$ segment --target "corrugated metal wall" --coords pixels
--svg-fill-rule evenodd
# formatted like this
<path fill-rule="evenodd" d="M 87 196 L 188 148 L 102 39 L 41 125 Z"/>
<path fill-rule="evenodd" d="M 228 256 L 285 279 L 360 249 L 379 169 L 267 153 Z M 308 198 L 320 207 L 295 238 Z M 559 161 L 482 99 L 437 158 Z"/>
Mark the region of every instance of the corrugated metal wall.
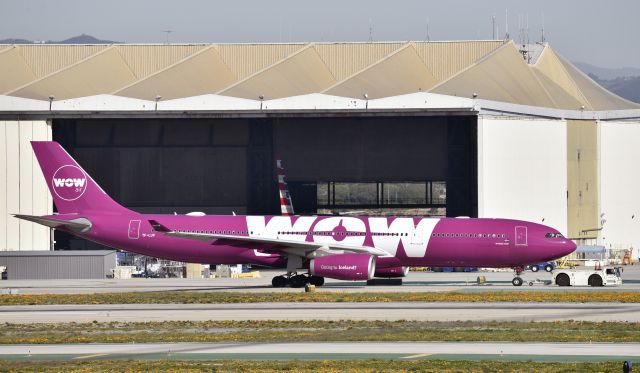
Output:
<path fill-rule="evenodd" d="M 338 43 L 334 44 L 317 44 L 313 46 L 318 52 L 325 63 L 334 76 L 337 81 L 341 81 L 357 73 L 371 65 L 374 64 L 406 44 L 403 43 L 361 43 L 351 44 Z"/>
<path fill-rule="evenodd" d="M 0 183 L 0 251 L 15 250 L 48 250 L 50 246 L 50 233 L 48 228 L 29 222 L 13 218 L 10 214 L 45 215 L 52 213 L 52 200 L 37 161 L 34 155 L 30 144 L 30 140 L 52 140 L 51 125 L 45 121 L 0 121 L 0 173 L 3 177 Z"/>
<path fill-rule="evenodd" d="M 598 216 L 599 212 L 598 199 L 599 193 L 598 170 L 598 138 L 596 121 L 589 121 L 567 120 L 567 149 L 568 203 L 568 234 L 570 238 L 579 238 L 586 239 L 597 236 L 597 231 L 592 230 L 598 228 L 599 224 Z M 594 243 L 592 242 L 580 242 L 584 243 Z"/>
<path fill-rule="evenodd" d="M 107 48 L 109 45 L 69 45 L 63 48 L 57 45 L 23 45 L 17 46 L 19 52 L 24 59 L 26 63 L 32 70 L 38 79 L 81 61 Z"/>
<path fill-rule="evenodd" d="M 36 279 L 40 280 L 45 279 L 104 279 L 113 272 L 111 270 L 116 266 L 116 251 L 97 251 L 89 253 L 83 252 L 76 255 L 69 252 L 45 252 L 40 255 L 33 253 L 29 253 L 30 255 L 7 253 L 0 256 L 0 266 L 7 266 L 8 280 Z"/>
<path fill-rule="evenodd" d="M 439 42 L 413 43 L 413 46 L 424 61 L 428 68 L 439 81 L 443 81 L 473 64 L 483 57 L 488 55 L 499 47 L 505 43 L 502 41 L 473 41 L 459 42 L 454 41 L 452 42 Z"/>
<path fill-rule="evenodd" d="M 179 62 L 207 47 L 208 46 L 207 45 L 200 45 L 117 45 L 116 47 L 136 77 L 141 79 Z"/>
<path fill-rule="evenodd" d="M 219 52 L 224 61 L 240 80 L 248 77 L 274 64 L 304 47 L 304 44 L 225 44 L 216 46 Z"/>

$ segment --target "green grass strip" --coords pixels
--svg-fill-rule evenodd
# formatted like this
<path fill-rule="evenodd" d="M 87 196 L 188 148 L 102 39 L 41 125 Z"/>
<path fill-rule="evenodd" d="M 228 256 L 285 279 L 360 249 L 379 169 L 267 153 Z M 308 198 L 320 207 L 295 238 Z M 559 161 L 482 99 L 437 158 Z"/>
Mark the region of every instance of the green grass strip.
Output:
<path fill-rule="evenodd" d="M 133 343 L 184 342 L 316 342 L 343 341 L 454 341 L 555 342 L 640 342 L 640 323 L 564 321 L 550 322 L 481 322 L 477 321 L 451 322 L 379 321 L 327 321 L 321 320 L 301 321 L 272 321 L 251 320 L 247 321 L 189 321 L 82 323 L 40 324 L 0 324 L 0 344 L 57 344 L 80 343 Z"/>
<path fill-rule="evenodd" d="M 640 292 L 608 291 L 573 291 L 569 292 L 543 291 L 494 291 L 472 292 L 319 292 L 312 293 L 296 292 L 169 292 L 94 293 L 90 294 L 48 294 L 0 295 L 0 305 L 43 305 L 66 304 L 194 304 L 235 303 L 286 302 L 570 302 L 574 303 L 595 302 L 607 302 L 640 303 Z"/>

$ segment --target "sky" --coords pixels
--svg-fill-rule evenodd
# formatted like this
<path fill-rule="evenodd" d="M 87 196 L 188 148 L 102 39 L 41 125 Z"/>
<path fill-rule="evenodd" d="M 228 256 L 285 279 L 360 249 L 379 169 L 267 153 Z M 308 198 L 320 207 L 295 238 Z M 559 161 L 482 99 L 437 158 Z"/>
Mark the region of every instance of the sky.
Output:
<path fill-rule="evenodd" d="M 543 23 L 546 39 L 557 52 L 575 62 L 584 62 L 603 67 L 640 67 L 640 20 L 640 0 L 581 1 L 575 0 L 533 0 L 527 1 L 489 0 L 446 0 L 442 1 L 414 0 L 379 1 L 375 0 L 326 0 L 316 1 L 292 0 L 248 1 L 183 0 L 177 1 L 149 0 L 112 0 L 104 1 L 82 0 L 0 0 L 0 38 L 23 38 L 31 40 L 61 40 L 84 33 L 101 39 L 135 43 L 164 43 L 168 39 L 164 29 L 173 31 L 168 35 L 170 43 L 234 43 L 368 41 L 371 35 L 373 41 L 399 41 L 491 39 L 493 35 L 492 19 L 494 15 L 499 38 L 504 38 L 507 28 L 512 39 L 519 41 L 519 27 L 527 27 L 530 42 L 540 41 Z"/>

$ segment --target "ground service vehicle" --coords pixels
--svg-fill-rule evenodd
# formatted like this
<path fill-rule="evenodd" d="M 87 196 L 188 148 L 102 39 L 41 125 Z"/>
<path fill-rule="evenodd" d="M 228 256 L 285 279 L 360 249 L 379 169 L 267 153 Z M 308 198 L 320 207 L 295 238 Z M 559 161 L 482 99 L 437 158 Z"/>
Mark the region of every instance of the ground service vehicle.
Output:
<path fill-rule="evenodd" d="M 525 269 L 529 269 L 533 272 L 537 272 L 542 269 L 543 269 L 547 272 L 552 272 L 553 270 L 556 266 L 554 262 L 544 262 L 536 264 L 535 264 L 525 267 Z"/>
<path fill-rule="evenodd" d="M 557 270 L 553 275 L 553 282 L 559 286 L 617 286 L 622 284 L 622 280 L 621 275 L 622 271 L 622 267 L 604 267 L 597 269 L 584 268 L 564 269 Z"/>

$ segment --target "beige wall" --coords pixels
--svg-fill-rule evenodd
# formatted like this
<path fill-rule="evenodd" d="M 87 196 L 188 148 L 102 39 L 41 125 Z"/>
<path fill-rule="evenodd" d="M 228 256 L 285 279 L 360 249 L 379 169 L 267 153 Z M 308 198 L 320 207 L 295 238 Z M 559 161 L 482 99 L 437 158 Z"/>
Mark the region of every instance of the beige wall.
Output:
<path fill-rule="evenodd" d="M 570 238 L 581 239 L 578 244 L 593 244 L 589 238 L 596 239 L 598 232 L 593 230 L 599 227 L 598 217 L 599 213 L 598 198 L 599 194 L 598 171 L 598 133 L 596 121 L 578 120 L 567 120 L 567 151 L 568 219 L 568 234 Z"/>
<path fill-rule="evenodd" d="M 51 125 L 45 121 L 0 121 L 0 176 L 0 231 L 0 251 L 17 250 L 45 250 L 50 248 L 50 233 L 48 228 L 30 222 L 19 220 L 9 214 L 16 214 L 43 215 L 52 213 L 52 200 L 30 144 L 30 140 L 51 140 Z"/>

